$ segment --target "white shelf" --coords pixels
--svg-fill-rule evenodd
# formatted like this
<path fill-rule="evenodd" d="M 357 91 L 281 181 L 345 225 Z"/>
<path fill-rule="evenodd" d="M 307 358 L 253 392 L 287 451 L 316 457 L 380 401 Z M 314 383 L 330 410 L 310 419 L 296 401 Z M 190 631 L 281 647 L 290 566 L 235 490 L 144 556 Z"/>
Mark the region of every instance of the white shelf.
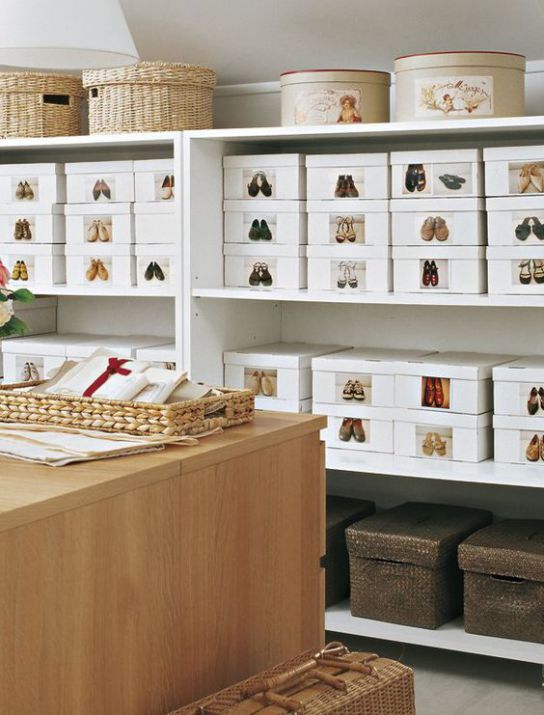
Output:
<path fill-rule="evenodd" d="M 61 285 L 42 287 L 44 286 L 33 286 L 29 284 L 28 289 L 37 295 L 79 296 L 98 297 L 175 297 L 175 288 L 164 289 L 160 288 L 144 288 L 136 286 L 118 288 L 114 286 L 108 287 L 98 287 L 95 289 L 85 286 L 73 286 Z M 12 286 L 14 290 L 27 286 L 20 285 Z"/>
<path fill-rule="evenodd" d="M 535 488 L 544 489 L 544 461 L 541 466 L 497 463 L 490 459 L 477 463 L 469 463 L 457 461 L 419 458 L 339 449 L 326 449 L 326 465 L 328 469 L 377 475 L 385 475 L 424 479 L 494 485 Z"/>
<path fill-rule="evenodd" d="M 350 613 L 349 602 L 345 601 L 326 610 L 325 627 L 328 631 L 443 649 L 533 663 L 544 664 L 544 644 L 468 634 L 463 630 L 463 622 L 461 618 L 451 622 L 436 630 L 430 630 L 353 617 Z"/>

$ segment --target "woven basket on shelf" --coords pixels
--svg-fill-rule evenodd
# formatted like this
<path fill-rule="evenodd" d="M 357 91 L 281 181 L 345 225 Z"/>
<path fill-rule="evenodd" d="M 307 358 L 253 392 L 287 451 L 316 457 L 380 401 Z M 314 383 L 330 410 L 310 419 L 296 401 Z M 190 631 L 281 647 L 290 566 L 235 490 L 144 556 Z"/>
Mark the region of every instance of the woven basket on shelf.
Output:
<path fill-rule="evenodd" d="M 43 380 L 0 386 L 0 422 L 49 425 L 73 428 L 126 433 L 137 435 L 162 435 L 169 436 L 196 435 L 218 427 L 227 428 L 251 421 L 254 416 L 254 393 L 250 390 L 234 390 L 226 388 L 218 388 L 222 395 L 166 404 L 158 404 L 102 399 L 91 397 L 68 397 L 64 395 L 22 392 L 15 389 L 43 384 Z"/>
<path fill-rule="evenodd" d="M 77 76 L 56 74 L 24 72 L 0 72 L 0 138 L 71 136 L 80 135 L 81 105 L 84 95 L 81 79 Z"/>
<path fill-rule="evenodd" d="M 211 128 L 213 124 L 213 91 L 216 81 L 215 71 L 200 66 L 177 63 L 153 62 L 143 62 L 132 66 L 110 69 L 83 71 L 83 85 L 88 91 L 89 113 L 89 128 L 91 134 L 108 133 L 170 131 Z"/>

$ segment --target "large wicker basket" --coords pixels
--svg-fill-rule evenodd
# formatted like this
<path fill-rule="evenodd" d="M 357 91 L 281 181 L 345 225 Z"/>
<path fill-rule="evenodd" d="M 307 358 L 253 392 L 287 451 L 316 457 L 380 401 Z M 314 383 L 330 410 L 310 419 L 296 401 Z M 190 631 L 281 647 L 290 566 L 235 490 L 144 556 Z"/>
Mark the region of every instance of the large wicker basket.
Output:
<path fill-rule="evenodd" d="M 68 75 L 22 72 L 1 72 L 0 77 L 0 138 L 71 136 L 80 134 L 81 105 L 84 95 L 82 83 L 79 77 Z"/>
<path fill-rule="evenodd" d="M 254 416 L 254 393 L 250 390 L 234 390 L 220 387 L 221 395 L 167 404 L 155 404 L 81 397 L 67 397 L 62 395 L 15 391 L 19 388 L 41 385 L 44 381 L 36 381 L 0 386 L 0 422 L 49 425 L 73 428 L 125 433 L 136 435 L 162 435 L 169 436 L 196 435 L 218 427 L 227 428 L 251 421 Z"/>
<path fill-rule="evenodd" d="M 89 113 L 89 128 L 91 134 L 104 133 L 171 131 L 210 128 L 213 124 L 213 91 L 216 81 L 216 74 L 211 70 L 200 66 L 176 63 L 152 62 L 144 62 L 127 67 L 99 70 L 83 71 L 83 84 L 88 91 Z"/>

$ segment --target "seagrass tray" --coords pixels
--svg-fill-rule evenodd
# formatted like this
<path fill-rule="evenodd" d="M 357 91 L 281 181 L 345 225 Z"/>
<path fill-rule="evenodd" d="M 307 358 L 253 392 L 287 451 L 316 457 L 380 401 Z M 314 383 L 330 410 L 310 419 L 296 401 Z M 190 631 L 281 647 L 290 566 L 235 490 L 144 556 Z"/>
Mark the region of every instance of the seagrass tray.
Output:
<path fill-rule="evenodd" d="M 171 436 L 196 435 L 219 427 L 226 428 L 252 421 L 254 416 L 254 392 L 247 389 L 216 388 L 222 395 L 165 404 L 143 403 L 85 397 L 69 397 L 57 394 L 18 392 L 18 388 L 39 386 L 45 381 L 33 381 L 0 386 L 0 422 L 61 426 L 68 428 L 84 429 L 140 435 L 160 435 Z"/>

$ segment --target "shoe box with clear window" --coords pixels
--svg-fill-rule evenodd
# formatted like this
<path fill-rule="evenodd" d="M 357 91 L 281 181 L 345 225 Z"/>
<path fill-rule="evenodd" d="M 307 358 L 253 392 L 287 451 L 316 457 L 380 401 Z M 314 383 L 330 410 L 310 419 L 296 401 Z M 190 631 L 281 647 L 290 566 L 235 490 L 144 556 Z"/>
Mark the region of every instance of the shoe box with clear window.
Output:
<path fill-rule="evenodd" d="M 422 200 L 426 198 L 476 198 L 484 196 L 484 180 L 482 160 L 482 151 L 478 149 L 441 149 L 437 150 L 417 150 L 390 152 L 392 199 L 413 199 Z"/>

